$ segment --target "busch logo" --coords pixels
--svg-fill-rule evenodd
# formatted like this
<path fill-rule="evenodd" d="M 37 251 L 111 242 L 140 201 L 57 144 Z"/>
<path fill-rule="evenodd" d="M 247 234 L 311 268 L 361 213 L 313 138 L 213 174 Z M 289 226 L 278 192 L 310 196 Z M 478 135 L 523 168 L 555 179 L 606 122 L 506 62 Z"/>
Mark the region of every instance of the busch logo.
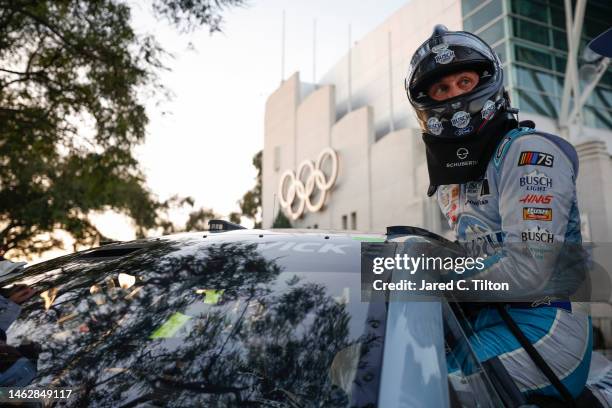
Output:
<path fill-rule="evenodd" d="M 523 242 L 531 242 L 550 243 L 554 243 L 554 235 L 546 229 L 537 226 L 521 233 L 521 238 Z"/>
<path fill-rule="evenodd" d="M 540 173 L 536 170 L 535 170 L 522 177 L 521 176 L 519 181 L 521 187 L 525 187 L 529 191 L 546 191 L 547 189 L 552 187 L 552 180 L 545 173 Z"/>
<path fill-rule="evenodd" d="M 520 198 L 519 202 L 527 204 L 531 203 L 534 204 L 550 204 L 554 196 L 550 195 L 549 195 L 527 194 L 526 195 L 521 198 Z"/>
<path fill-rule="evenodd" d="M 464 128 L 468 125 L 470 120 L 470 114 L 464 111 L 459 111 L 455 113 L 451 119 L 451 122 L 454 127 L 461 128 L 459 129 Z"/>
<path fill-rule="evenodd" d="M 449 49 L 447 44 L 440 44 L 431 48 L 431 51 L 436 55 L 434 58 L 435 62 L 439 64 L 447 64 L 453 60 L 455 56 L 455 52 Z"/>

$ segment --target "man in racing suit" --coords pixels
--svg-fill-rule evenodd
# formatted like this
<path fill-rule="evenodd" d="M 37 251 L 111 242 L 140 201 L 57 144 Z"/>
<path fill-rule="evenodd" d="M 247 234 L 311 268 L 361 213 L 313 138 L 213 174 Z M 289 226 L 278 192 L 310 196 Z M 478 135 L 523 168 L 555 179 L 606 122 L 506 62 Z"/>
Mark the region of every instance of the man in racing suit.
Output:
<path fill-rule="evenodd" d="M 575 185 L 578 168 L 577 156 L 572 146 L 561 138 L 535 131 L 532 121 L 520 127 L 512 114 L 508 96 L 503 87 L 503 73 L 498 56 L 478 37 L 466 32 L 453 32 L 437 25 L 431 37 L 417 49 L 412 59 L 405 86 L 408 97 L 417 114 L 425 143 L 430 180 L 429 197 L 437 193 L 437 201 L 451 228 L 471 256 L 484 256 L 486 268 L 471 277 L 510 284 L 523 290 L 536 287 L 554 274 L 562 244 L 581 244 L 580 224 Z M 505 308 L 527 338 L 574 398 L 582 392 L 588 375 L 591 352 L 591 322 L 587 311 L 567 301 L 544 300 L 539 302 L 506 303 Z M 560 397 L 559 393 L 526 352 L 495 309 L 484 305 L 477 310 L 472 321 L 474 334 L 470 342 L 480 362 L 497 356 L 524 395 L 536 394 Z"/>

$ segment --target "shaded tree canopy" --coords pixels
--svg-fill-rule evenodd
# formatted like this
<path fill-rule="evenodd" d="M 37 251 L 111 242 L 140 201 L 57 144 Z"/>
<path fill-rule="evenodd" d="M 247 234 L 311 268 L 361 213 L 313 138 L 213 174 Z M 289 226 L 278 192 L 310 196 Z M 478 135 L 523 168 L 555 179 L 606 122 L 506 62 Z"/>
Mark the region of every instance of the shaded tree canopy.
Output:
<path fill-rule="evenodd" d="M 274 228 L 292 228 L 290 221 L 286 216 L 282 210 L 279 210 L 275 219 L 272 226 Z"/>
<path fill-rule="evenodd" d="M 144 176 L 132 152 L 134 147 L 143 142 L 148 118 L 145 109 L 145 99 L 164 92 L 156 74 L 164 67 L 161 59 L 165 52 L 152 35 L 137 35 L 131 25 L 131 2 L 118 0 L 0 0 L 0 254 L 11 251 L 11 255 L 31 255 L 62 245 L 53 232 L 64 229 L 80 244 L 93 244 L 102 237 L 89 218 L 91 212 L 111 209 L 129 215 L 133 220 L 139 236 L 168 222 L 163 215 L 177 200 L 159 202 L 146 186 Z M 183 31 L 204 25 L 212 32 L 220 30 L 221 12 L 227 7 L 243 4 L 243 0 L 156 0 L 152 2 L 154 13 Z"/>
<path fill-rule="evenodd" d="M 230 212 L 229 217 L 229 221 L 238 224 L 240 224 L 241 220 L 241 213 L 237 212 Z"/>
<path fill-rule="evenodd" d="M 203 231 L 208 229 L 208 221 L 219 217 L 215 214 L 213 210 L 201 208 L 201 209 L 191 212 L 185 225 L 185 231 Z"/>
<path fill-rule="evenodd" d="M 261 212 L 262 204 L 262 155 L 263 151 L 260 150 L 253 158 L 252 161 L 253 166 L 257 169 L 256 183 L 254 187 L 243 195 L 243 198 L 238 202 L 243 215 L 255 221 L 254 228 L 261 228 L 261 222 L 257 220 Z"/>

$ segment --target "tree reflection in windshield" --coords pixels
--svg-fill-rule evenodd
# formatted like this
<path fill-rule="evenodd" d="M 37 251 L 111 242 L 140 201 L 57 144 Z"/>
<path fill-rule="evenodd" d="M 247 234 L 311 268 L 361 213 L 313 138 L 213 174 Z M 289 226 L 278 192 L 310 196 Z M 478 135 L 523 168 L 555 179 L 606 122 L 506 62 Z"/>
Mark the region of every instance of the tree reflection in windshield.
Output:
<path fill-rule="evenodd" d="M 31 299 L 7 333 L 9 344 L 38 343 L 43 347 L 38 359 L 38 374 L 31 386 L 74 388 L 74 395 L 68 406 L 135 406 L 147 402 L 149 406 L 208 406 L 345 407 L 349 402 L 347 394 L 331 382 L 329 372 L 334 358 L 341 350 L 356 346 L 360 339 L 349 334 L 350 315 L 346 303 L 337 301 L 325 286 L 285 270 L 274 260 L 263 257 L 255 244 L 224 242 L 204 246 L 197 241 L 162 241 L 138 255 L 96 263 L 68 265 L 61 274 L 54 274 L 36 282 L 36 289 L 47 294 Z M 53 301 L 49 300 L 50 289 L 55 293 Z"/>

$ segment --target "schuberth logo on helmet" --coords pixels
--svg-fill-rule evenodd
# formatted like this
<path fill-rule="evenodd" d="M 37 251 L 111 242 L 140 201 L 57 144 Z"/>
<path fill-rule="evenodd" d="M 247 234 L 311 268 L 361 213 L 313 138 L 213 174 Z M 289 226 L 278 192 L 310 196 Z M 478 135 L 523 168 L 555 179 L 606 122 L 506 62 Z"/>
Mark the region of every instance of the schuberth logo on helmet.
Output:
<path fill-rule="evenodd" d="M 462 160 L 466 159 L 469 153 L 468 149 L 464 148 L 459 148 L 456 153 L 457 157 L 461 160 Z"/>
<path fill-rule="evenodd" d="M 453 126 L 461 129 L 466 127 L 469 123 L 470 119 L 470 114 L 464 111 L 460 111 L 455 113 L 452 117 L 451 122 Z"/>
<path fill-rule="evenodd" d="M 434 135 L 440 135 L 443 129 L 442 123 L 440 122 L 438 118 L 434 117 L 432 117 L 428 119 L 427 123 L 427 127 L 430 133 Z"/>
<path fill-rule="evenodd" d="M 448 64 L 454 59 L 455 55 L 454 51 L 448 49 L 448 44 L 439 44 L 431 48 L 431 51 L 436 55 L 434 59 L 436 63 L 441 64 Z"/>

